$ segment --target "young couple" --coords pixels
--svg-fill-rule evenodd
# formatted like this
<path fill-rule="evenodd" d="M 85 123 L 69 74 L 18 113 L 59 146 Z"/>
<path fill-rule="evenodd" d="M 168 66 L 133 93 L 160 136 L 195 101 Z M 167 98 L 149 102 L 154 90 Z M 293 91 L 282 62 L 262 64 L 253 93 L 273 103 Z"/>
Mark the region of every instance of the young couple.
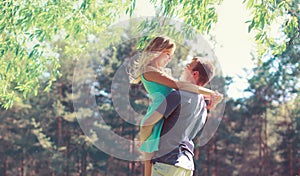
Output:
<path fill-rule="evenodd" d="M 145 155 L 145 159 L 144 176 L 183 176 L 187 175 L 192 176 L 194 168 L 193 157 L 194 145 L 192 141 L 203 126 L 206 120 L 207 113 L 207 109 L 213 108 L 222 100 L 223 96 L 216 91 L 213 91 L 202 87 L 210 81 L 213 76 L 213 66 L 207 62 L 201 61 L 196 57 L 187 65 L 183 71 L 179 81 L 175 80 L 172 76 L 167 74 L 165 70 L 166 65 L 170 62 L 171 58 L 175 51 L 176 47 L 175 43 L 166 37 L 155 37 L 148 45 L 143 52 L 140 61 L 136 63 L 134 70 L 131 75 L 132 77 L 132 83 L 142 82 L 151 99 L 147 112 L 141 122 L 140 141 L 140 149 Z M 205 103 L 205 99 L 209 99 L 210 103 L 207 107 Z"/>

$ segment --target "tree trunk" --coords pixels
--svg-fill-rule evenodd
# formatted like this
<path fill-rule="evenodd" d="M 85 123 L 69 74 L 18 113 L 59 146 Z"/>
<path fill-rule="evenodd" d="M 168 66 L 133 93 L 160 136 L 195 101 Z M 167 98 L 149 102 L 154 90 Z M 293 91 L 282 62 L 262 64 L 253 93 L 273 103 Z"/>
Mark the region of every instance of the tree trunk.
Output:
<path fill-rule="evenodd" d="M 57 121 L 58 119 L 57 126 L 58 130 L 57 139 L 57 144 L 58 148 L 61 147 L 62 135 L 62 117 L 60 116 L 56 117 L 58 118 Z M 62 97 L 62 83 L 58 83 L 59 95 L 59 99 L 63 98 Z"/>
<path fill-rule="evenodd" d="M 111 175 L 110 171 L 111 163 L 113 162 L 113 158 L 114 157 L 110 156 L 107 162 L 105 174 L 105 176 L 110 176 Z"/>
<path fill-rule="evenodd" d="M 6 156 L 5 163 L 5 172 L 4 170 L 5 176 L 8 176 L 8 169 L 9 165 L 7 157 Z"/>
<path fill-rule="evenodd" d="M 134 140 L 135 136 L 135 132 L 134 127 L 130 127 L 132 128 L 132 133 L 131 137 L 132 135 L 132 140 L 130 148 L 130 152 L 133 157 L 135 155 L 134 151 L 135 153 L 135 144 Z M 134 176 L 135 174 L 135 162 L 134 160 L 130 162 L 129 165 L 131 176 Z"/>
<path fill-rule="evenodd" d="M 81 169 L 80 169 L 81 171 L 80 176 L 85 176 L 87 175 L 86 171 L 87 163 L 87 153 L 85 149 L 85 143 L 82 148 L 82 150 L 81 155 L 82 153 L 81 158 Z"/>
<path fill-rule="evenodd" d="M 264 130 L 265 134 L 264 133 L 265 137 L 265 144 L 264 149 L 265 147 L 264 157 L 265 155 L 264 159 L 264 163 L 266 175 L 270 175 L 270 167 L 269 169 L 270 163 L 269 159 L 268 146 L 268 131 L 267 126 L 268 128 L 267 123 L 268 123 L 267 118 L 267 110 L 266 108 L 265 115 L 264 123 L 265 125 L 265 132 Z"/>
<path fill-rule="evenodd" d="M 263 143 L 262 136 L 262 125 L 261 125 L 263 122 L 263 120 L 260 115 L 259 117 L 258 115 L 260 123 L 259 126 L 259 156 L 258 167 L 259 169 L 257 175 L 261 175 L 262 174 L 261 171 L 262 171 L 264 166 L 263 165 L 262 159 L 263 161 L 262 154 L 262 147 Z"/>
<path fill-rule="evenodd" d="M 211 148 L 207 147 L 207 152 L 208 150 L 207 155 L 207 174 L 206 172 L 207 176 L 210 176 L 210 149 Z"/>
<path fill-rule="evenodd" d="M 217 152 L 218 154 L 217 147 L 217 143 L 215 139 L 214 146 L 214 151 L 215 157 L 214 155 L 215 159 L 215 164 L 214 175 L 217 176 L 218 176 L 218 159 Z"/>
<path fill-rule="evenodd" d="M 24 176 L 26 175 L 24 171 L 24 166 L 25 168 L 24 163 L 24 158 L 23 155 L 20 162 L 21 162 L 20 170 L 21 174 L 19 175 Z"/>
<path fill-rule="evenodd" d="M 69 153 L 71 152 L 69 152 L 70 148 L 69 141 L 70 140 L 66 141 L 66 148 L 65 153 L 64 153 L 67 159 L 66 159 L 65 163 L 65 167 L 66 169 L 65 168 L 66 176 L 68 176 L 70 175 L 69 167 L 70 155 Z"/>
<path fill-rule="evenodd" d="M 300 157 L 298 160 L 298 175 L 300 175 Z"/>
<path fill-rule="evenodd" d="M 289 148 L 289 176 L 293 176 L 293 153 L 292 150 L 293 152 L 292 144 L 290 141 Z"/>
<path fill-rule="evenodd" d="M 57 144 L 58 148 L 61 147 L 62 143 L 61 145 L 62 137 L 62 117 L 59 116 L 58 119 L 57 127 L 58 129 Z"/>
<path fill-rule="evenodd" d="M 131 141 L 129 145 L 130 145 L 129 147 L 131 156 L 134 156 L 135 154 L 135 138 L 136 134 L 135 130 L 135 126 L 131 126 L 129 130 L 131 131 Z M 134 176 L 135 174 L 135 161 L 133 160 L 128 164 L 130 176 Z M 127 112 L 129 112 L 130 106 L 127 106 L 127 110 L 128 108 Z M 133 116 L 131 116 L 129 117 L 133 118 Z M 132 120 L 134 119 L 130 119 Z"/>

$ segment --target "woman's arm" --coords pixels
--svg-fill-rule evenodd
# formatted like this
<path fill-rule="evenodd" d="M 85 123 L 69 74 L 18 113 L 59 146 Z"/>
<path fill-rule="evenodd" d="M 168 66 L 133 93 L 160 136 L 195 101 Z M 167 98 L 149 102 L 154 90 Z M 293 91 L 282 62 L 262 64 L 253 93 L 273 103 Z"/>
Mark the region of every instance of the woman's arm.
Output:
<path fill-rule="evenodd" d="M 156 82 L 164 85 L 175 89 L 178 90 L 182 90 L 205 95 L 210 95 L 214 93 L 215 92 L 211 90 L 188 82 L 182 81 L 177 81 L 173 78 L 161 72 L 152 70 L 150 70 L 145 73 L 144 74 L 144 78 L 149 81 Z"/>

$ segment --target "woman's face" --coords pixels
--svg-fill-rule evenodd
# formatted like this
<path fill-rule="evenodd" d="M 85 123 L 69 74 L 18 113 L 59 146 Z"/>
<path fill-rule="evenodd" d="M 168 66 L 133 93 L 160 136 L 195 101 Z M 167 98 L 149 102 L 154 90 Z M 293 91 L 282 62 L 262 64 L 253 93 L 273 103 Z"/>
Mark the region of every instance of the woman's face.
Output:
<path fill-rule="evenodd" d="M 158 57 L 153 60 L 159 68 L 160 67 L 164 67 L 162 68 L 166 67 L 166 66 L 171 60 L 171 58 L 174 53 L 174 49 L 166 49 L 168 50 L 164 50 Z"/>

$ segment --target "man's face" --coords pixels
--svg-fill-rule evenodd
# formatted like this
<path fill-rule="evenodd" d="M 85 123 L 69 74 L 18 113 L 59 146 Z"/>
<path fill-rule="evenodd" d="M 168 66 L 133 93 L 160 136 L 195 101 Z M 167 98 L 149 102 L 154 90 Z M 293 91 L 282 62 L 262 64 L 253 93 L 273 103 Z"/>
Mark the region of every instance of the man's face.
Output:
<path fill-rule="evenodd" d="M 191 83 L 195 83 L 193 84 L 197 83 L 195 81 L 194 74 L 193 76 L 194 72 L 193 69 L 197 63 L 197 60 L 195 59 L 193 59 L 190 63 L 186 65 L 186 66 L 182 72 L 181 77 L 180 75 L 180 80 L 182 81 L 186 81 Z"/>

